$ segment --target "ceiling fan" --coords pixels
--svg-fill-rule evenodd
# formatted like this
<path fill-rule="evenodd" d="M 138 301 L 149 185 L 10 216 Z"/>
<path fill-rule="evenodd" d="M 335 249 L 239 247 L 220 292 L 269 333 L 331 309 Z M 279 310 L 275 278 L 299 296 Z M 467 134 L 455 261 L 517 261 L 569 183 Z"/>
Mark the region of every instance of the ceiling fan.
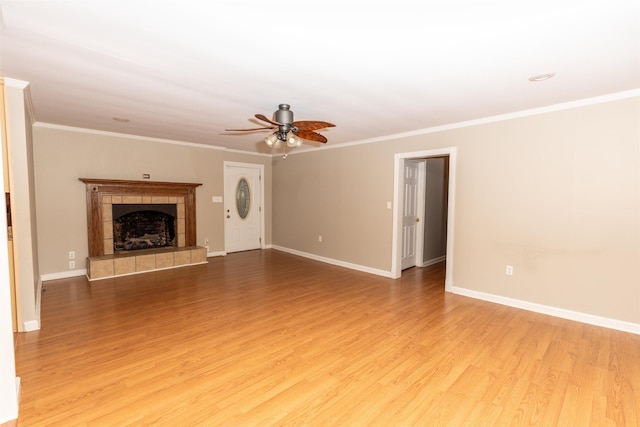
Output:
<path fill-rule="evenodd" d="M 272 134 L 264 138 L 266 144 L 271 147 L 275 146 L 279 147 L 282 141 L 285 150 L 283 158 L 287 158 L 286 147 L 293 147 L 300 146 L 303 139 L 305 140 L 323 143 L 327 142 L 326 137 L 314 131 L 330 127 L 336 127 L 332 123 L 321 121 L 293 121 L 293 112 L 288 104 L 280 104 L 277 111 L 273 113 L 273 121 L 262 114 L 255 114 L 256 118 L 271 125 L 256 128 L 244 129 L 226 129 L 226 131 L 237 132 L 267 130 L 276 130 Z"/>

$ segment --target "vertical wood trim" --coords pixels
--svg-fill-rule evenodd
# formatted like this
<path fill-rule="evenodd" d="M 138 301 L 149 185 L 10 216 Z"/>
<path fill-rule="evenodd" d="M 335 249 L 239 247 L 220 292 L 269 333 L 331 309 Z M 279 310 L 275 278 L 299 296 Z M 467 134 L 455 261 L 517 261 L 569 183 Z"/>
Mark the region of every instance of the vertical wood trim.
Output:
<path fill-rule="evenodd" d="M 197 242 L 196 229 L 196 209 L 195 188 L 190 188 L 187 193 L 185 197 L 185 246 L 195 246 Z"/>
<path fill-rule="evenodd" d="M 87 184 L 86 188 L 87 202 L 88 252 L 89 256 L 98 256 L 104 254 L 102 216 L 101 200 L 99 188 L 98 186 Z"/>

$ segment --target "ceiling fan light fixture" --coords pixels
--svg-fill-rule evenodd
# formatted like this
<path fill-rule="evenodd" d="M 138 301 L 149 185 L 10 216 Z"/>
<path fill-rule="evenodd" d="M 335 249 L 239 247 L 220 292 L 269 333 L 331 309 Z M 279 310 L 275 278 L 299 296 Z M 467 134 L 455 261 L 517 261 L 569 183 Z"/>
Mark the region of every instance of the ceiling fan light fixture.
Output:
<path fill-rule="evenodd" d="M 269 147 L 273 147 L 276 142 L 278 141 L 277 136 L 275 133 L 265 137 L 264 141 Z"/>
<path fill-rule="evenodd" d="M 300 139 L 292 132 L 290 131 L 287 136 L 287 144 L 290 148 L 291 147 L 299 146 Z"/>

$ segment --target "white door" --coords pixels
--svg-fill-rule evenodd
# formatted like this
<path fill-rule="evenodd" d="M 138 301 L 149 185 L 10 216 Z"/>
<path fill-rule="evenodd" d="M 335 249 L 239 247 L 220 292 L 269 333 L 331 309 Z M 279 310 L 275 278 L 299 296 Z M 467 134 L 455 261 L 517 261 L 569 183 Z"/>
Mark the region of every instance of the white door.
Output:
<path fill-rule="evenodd" d="M 404 193 L 403 204 L 402 239 L 402 247 L 401 268 L 404 269 L 415 266 L 417 261 L 422 262 L 421 258 L 423 240 L 422 236 L 423 230 L 422 216 L 424 211 L 424 185 L 421 178 L 424 176 L 424 160 L 406 160 L 404 163 Z"/>
<path fill-rule="evenodd" d="M 261 165 L 254 165 L 240 166 L 236 164 L 225 163 L 224 211 L 225 217 L 225 249 L 227 253 L 261 248 L 262 225 L 262 198 Z"/>

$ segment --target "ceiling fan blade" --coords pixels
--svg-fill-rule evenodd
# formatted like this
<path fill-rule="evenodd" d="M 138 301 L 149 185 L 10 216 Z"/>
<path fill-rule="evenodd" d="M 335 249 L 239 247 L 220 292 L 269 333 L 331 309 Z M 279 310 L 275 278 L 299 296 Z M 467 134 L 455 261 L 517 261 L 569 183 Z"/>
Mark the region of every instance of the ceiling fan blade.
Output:
<path fill-rule="evenodd" d="M 276 128 L 275 126 L 273 127 L 261 127 L 257 128 L 241 129 L 225 129 L 225 131 L 231 131 L 235 132 L 244 131 L 249 131 L 268 130 L 272 130 Z"/>
<path fill-rule="evenodd" d="M 335 127 L 335 125 L 331 123 L 322 121 L 296 121 L 291 124 L 301 130 L 306 130 L 311 131 L 331 127 Z"/>
<path fill-rule="evenodd" d="M 327 138 L 326 138 L 322 135 L 312 131 L 304 130 L 300 130 L 295 134 L 299 137 L 306 140 L 318 142 L 325 143 L 327 142 Z"/>
<path fill-rule="evenodd" d="M 266 122 L 276 126 L 280 126 L 284 124 L 282 124 L 269 119 L 265 116 L 262 114 L 255 114 L 255 117 L 258 119 Z"/>

